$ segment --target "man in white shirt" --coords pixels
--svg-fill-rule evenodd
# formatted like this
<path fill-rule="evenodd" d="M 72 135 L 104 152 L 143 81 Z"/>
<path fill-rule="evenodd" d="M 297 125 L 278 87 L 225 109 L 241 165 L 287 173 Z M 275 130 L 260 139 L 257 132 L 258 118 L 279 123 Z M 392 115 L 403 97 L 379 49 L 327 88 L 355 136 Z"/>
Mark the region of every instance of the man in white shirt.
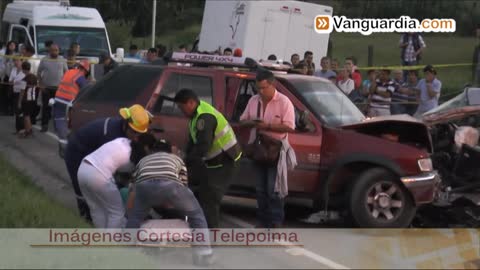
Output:
<path fill-rule="evenodd" d="M 125 210 L 121 196 L 114 179 L 113 175 L 118 169 L 127 167 L 130 163 L 131 149 L 131 141 L 126 138 L 119 138 L 106 143 L 98 149 L 84 158 L 78 170 L 78 182 L 82 193 L 90 209 L 92 220 L 96 228 L 122 228 L 126 225 Z"/>

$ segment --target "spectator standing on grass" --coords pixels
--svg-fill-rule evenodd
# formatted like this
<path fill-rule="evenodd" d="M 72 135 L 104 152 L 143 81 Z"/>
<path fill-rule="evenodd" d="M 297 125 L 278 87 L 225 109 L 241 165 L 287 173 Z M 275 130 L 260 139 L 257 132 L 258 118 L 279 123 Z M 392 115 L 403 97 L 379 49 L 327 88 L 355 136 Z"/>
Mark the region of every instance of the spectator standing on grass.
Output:
<path fill-rule="evenodd" d="M 158 54 L 156 48 L 150 48 L 147 52 L 145 59 L 144 59 L 140 62 L 143 64 L 151 64 L 155 61 L 157 60 L 157 56 Z"/>
<path fill-rule="evenodd" d="M 336 59 L 332 59 L 331 61 L 331 65 L 330 69 L 335 72 L 338 72 L 339 68 L 339 63 L 338 59 L 334 58 Z"/>
<path fill-rule="evenodd" d="M 167 47 L 165 45 L 161 44 L 157 44 L 155 48 L 156 48 L 157 52 L 157 57 L 163 59 L 166 55 L 167 51 Z"/>
<path fill-rule="evenodd" d="M 379 78 L 371 84 L 370 89 L 370 99 L 367 117 L 385 116 L 390 115 L 390 111 L 391 97 L 395 90 L 395 83 L 390 78 L 390 70 L 384 69 L 380 71 Z"/>
<path fill-rule="evenodd" d="M 305 63 L 307 65 L 307 69 L 308 69 L 307 75 L 313 75 L 315 71 L 315 65 L 313 61 L 313 52 L 309 51 L 306 51 L 304 54 L 304 58 L 301 62 Z"/>
<path fill-rule="evenodd" d="M 73 42 L 70 47 L 69 49 L 74 51 L 72 52 L 74 52 L 76 56 L 80 55 L 81 49 L 80 44 L 77 42 Z"/>
<path fill-rule="evenodd" d="M 441 81 L 436 78 L 437 72 L 435 68 L 431 65 L 427 65 L 423 70 L 424 74 L 424 79 L 420 80 L 417 87 L 418 87 L 420 96 L 418 109 L 417 110 L 416 115 L 420 115 L 433 109 L 437 107 L 439 98 L 440 97 L 442 84 Z"/>
<path fill-rule="evenodd" d="M 14 108 L 15 122 L 15 135 L 19 134 L 20 131 L 23 130 L 23 115 L 20 108 L 19 104 L 21 104 L 20 99 L 20 94 L 23 89 L 25 89 L 26 85 L 25 80 L 24 82 L 25 75 L 23 67 L 26 68 L 27 66 L 23 66 L 21 58 L 16 58 L 14 61 L 14 66 L 10 74 L 9 78 L 9 82 L 12 86 L 13 90 L 13 96 L 12 105 L 10 105 Z M 28 72 L 30 68 L 28 65 Z"/>
<path fill-rule="evenodd" d="M 255 128 L 255 131 L 274 140 L 281 141 L 282 145 L 280 152 L 280 157 L 285 156 L 289 156 L 286 158 L 279 158 L 275 165 L 263 165 L 255 163 L 255 167 L 261 177 L 257 179 L 256 187 L 257 201 L 257 227 L 264 228 L 278 228 L 282 226 L 285 217 L 284 212 L 284 206 L 285 198 L 288 194 L 288 180 L 286 176 L 286 167 L 295 167 L 296 161 L 293 151 L 288 143 L 288 133 L 295 131 L 295 114 L 294 107 L 289 98 L 277 91 L 275 87 L 275 78 L 273 73 L 267 70 L 258 70 L 256 77 L 256 85 L 258 90 L 258 94 L 252 97 L 249 101 L 245 110 L 240 118 L 241 122 L 241 126 Z M 252 136 L 249 142 L 253 142 Z"/>
<path fill-rule="evenodd" d="M 26 83 L 26 88 L 22 90 L 20 95 L 20 99 L 21 104 L 20 105 L 24 120 L 24 129 L 22 133 L 21 131 L 21 136 L 25 138 L 33 135 L 32 124 L 32 117 L 35 117 L 37 107 L 36 100 L 38 92 L 37 83 L 38 81 L 36 76 L 32 72 L 27 71 L 29 63 L 25 62 L 21 65 L 26 75 L 24 79 Z"/>
<path fill-rule="evenodd" d="M 307 63 L 300 62 L 295 66 L 294 67 L 295 73 L 296 73 L 304 75 L 308 75 L 308 68 L 306 64 Z"/>
<path fill-rule="evenodd" d="M 357 70 L 356 65 L 356 61 L 354 57 L 347 57 L 346 59 L 345 57 L 345 62 L 344 66 L 347 70 L 348 72 L 347 76 L 348 76 L 354 81 L 355 85 L 355 89 L 361 89 L 362 83 L 362 77 L 360 71 Z M 341 79 L 340 76 L 339 79 Z"/>
<path fill-rule="evenodd" d="M 230 48 L 225 48 L 223 52 L 223 55 L 227 56 L 231 56 L 233 53 L 232 49 Z"/>
<path fill-rule="evenodd" d="M 477 40 L 477 45 L 474 50 L 472 62 L 472 81 L 473 85 L 478 86 L 480 85 L 480 36 Z"/>
<path fill-rule="evenodd" d="M 419 64 L 421 59 L 421 55 L 423 51 L 426 47 L 426 43 L 424 41 L 422 36 L 418 33 L 409 32 L 402 34 L 399 42 L 399 46 L 401 50 L 401 64 L 404 66 L 413 66 Z M 406 81 L 407 72 L 405 70 L 404 75 L 404 81 Z"/>
<path fill-rule="evenodd" d="M 183 44 L 179 46 L 177 52 L 186 53 L 188 52 L 187 46 L 184 44 Z"/>
<path fill-rule="evenodd" d="M 353 80 L 349 78 L 347 69 L 345 68 L 341 70 L 340 69 L 341 80 L 337 81 L 337 86 L 348 96 L 354 89 L 354 82 Z"/>
<path fill-rule="evenodd" d="M 3 71 L 4 75 L 3 79 L 3 83 L 0 88 L 1 89 L 0 98 L 1 104 L 1 108 L 6 115 L 13 115 L 13 93 L 9 84 L 9 77 L 11 73 L 14 66 L 14 57 L 16 56 L 17 46 L 14 41 L 9 41 L 6 46 L 5 55 L 2 62 L 1 68 Z"/>
<path fill-rule="evenodd" d="M 105 53 L 101 55 L 99 59 L 99 63 L 104 65 L 104 75 L 105 75 L 110 72 L 117 68 L 118 68 L 119 64 L 113 59 L 112 58 L 109 53 Z"/>
<path fill-rule="evenodd" d="M 402 84 L 395 92 L 392 99 L 392 103 L 396 99 L 404 102 L 408 102 L 408 104 L 404 104 L 401 106 L 393 106 L 396 104 L 391 104 L 391 110 L 392 114 L 407 114 L 413 116 L 417 110 L 418 105 L 417 104 L 417 100 L 419 96 L 419 89 L 417 88 L 418 84 L 418 70 L 409 70 L 408 72 L 407 81 Z"/>
<path fill-rule="evenodd" d="M 272 61 L 276 61 L 277 59 L 276 55 L 272 54 L 268 56 L 267 60 Z"/>
<path fill-rule="evenodd" d="M 138 50 L 138 46 L 134 44 L 131 44 L 129 48 L 129 52 L 126 56 L 126 58 L 141 59 L 141 57 L 139 55 Z"/>
<path fill-rule="evenodd" d="M 76 55 L 74 50 L 70 49 L 67 52 L 67 65 L 69 70 L 73 69 L 75 68 L 76 60 Z"/>
<path fill-rule="evenodd" d="M 51 116 L 51 108 L 49 105 L 49 100 L 55 97 L 56 91 L 64 74 L 68 71 L 67 63 L 63 57 L 59 55 L 59 48 L 56 44 L 50 45 L 49 55 L 42 59 L 39 66 L 37 73 L 42 86 L 41 90 L 42 94 L 42 127 L 41 132 L 46 132 L 48 129 L 48 124 L 50 120 Z"/>
<path fill-rule="evenodd" d="M 290 58 L 292 66 L 294 66 L 294 67 L 299 64 L 300 60 L 300 59 L 299 55 L 295 53 L 296 54 L 292 54 L 291 56 L 291 60 Z"/>
<path fill-rule="evenodd" d="M 336 72 L 332 71 L 330 68 L 330 58 L 328 57 L 323 57 L 321 60 L 321 70 L 315 71 L 314 76 L 327 79 L 333 76 L 336 76 Z"/>
<path fill-rule="evenodd" d="M 404 83 L 403 76 L 403 71 L 401 70 L 394 70 L 393 73 L 393 80 L 395 84 L 395 91 L 392 96 L 391 110 L 391 114 L 393 115 L 400 114 L 404 114 L 406 113 L 406 109 L 409 101 L 409 96 L 403 93 L 404 91 L 400 89 L 402 87 Z"/>
<path fill-rule="evenodd" d="M 367 71 L 367 79 L 364 80 L 362 84 L 362 90 L 361 92 L 362 96 L 367 97 L 369 96 L 370 91 L 370 87 L 374 81 L 376 81 L 378 75 L 376 70 L 375 70 L 372 69 Z"/>

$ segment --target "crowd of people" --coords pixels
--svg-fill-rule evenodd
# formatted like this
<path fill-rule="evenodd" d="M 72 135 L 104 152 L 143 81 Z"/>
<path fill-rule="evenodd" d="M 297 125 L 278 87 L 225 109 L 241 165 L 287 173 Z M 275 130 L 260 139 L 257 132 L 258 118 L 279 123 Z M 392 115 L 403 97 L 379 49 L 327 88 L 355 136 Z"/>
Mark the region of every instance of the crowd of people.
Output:
<path fill-rule="evenodd" d="M 362 81 L 362 75 L 357 66 L 357 59 L 352 56 L 345 58 L 343 67 L 339 67 L 339 60 L 326 57 L 322 57 L 320 63 L 321 68 L 317 70 L 312 60 L 314 54 L 310 51 L 306 51 L 302 61 L 297 53 L 291 55 L 290 61 L 296 73 L 328 79 L 357 104 L 362 111 L 369 117 L 403 114 L 414 116 L 422 114 L 438 106 L 442 83 L 437 77 L 437 70 L 431 65 L 426 65 L 423 69 L 424 78 L 420 79 L 418 69 L 392 70 L 385 67 L 377 70 L 369 69 L 366 74 L 366 79 Z M 426 46 L 421 35 L 414 33 L 408 33 L 401 36 L 399 44 L 401 51 L 401 65 L 406 67 L 418 65 L 421 58 L 421 54 Z M 276 60 L 276 55 L 270 55 L 267 60 Z"/>

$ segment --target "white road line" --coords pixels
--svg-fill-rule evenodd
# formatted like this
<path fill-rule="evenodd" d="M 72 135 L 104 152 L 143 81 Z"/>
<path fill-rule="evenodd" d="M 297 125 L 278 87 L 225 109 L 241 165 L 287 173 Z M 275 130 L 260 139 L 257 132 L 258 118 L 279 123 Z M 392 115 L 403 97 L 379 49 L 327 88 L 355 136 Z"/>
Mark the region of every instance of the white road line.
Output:
<path fill-rule="evenodd" d="M 325 257 L 317 254 L 311 251 L 304 248 L 289 248 L 285 251 L 293 256 L 297 255 L 302 255 L 310 259 L 328 267 L 332 269 L 352 269 L 332 260 Z M 250 229 L 256 227 L 252 224 L 238 218 L 227 214 L 222 214 L 222 217 L 225 221 L 230 222 L 244 228 Z M 290 247 L 291 243 L 288 243 L 280 241 L 275 241 L 281 245 Z"/>
<path fill-rule="evenodd" d="M 43 133 L 50 137 L 57 141 L 58 141 L 58 136 L 55 134 L 51 132 L 47 132 Z M 33 125 L 32 127 L 39 131 L 41 130 L 41 127 L 37 125 Z"/>

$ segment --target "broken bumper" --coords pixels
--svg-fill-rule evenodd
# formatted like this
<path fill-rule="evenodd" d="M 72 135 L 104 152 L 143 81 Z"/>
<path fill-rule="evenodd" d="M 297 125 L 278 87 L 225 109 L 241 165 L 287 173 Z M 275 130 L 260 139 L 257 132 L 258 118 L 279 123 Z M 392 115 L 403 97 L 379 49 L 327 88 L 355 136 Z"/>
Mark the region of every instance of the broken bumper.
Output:
<path fill-rule="evenodd" d="M 434 199 L 437 192 L 438 185 L 440 182 L 440 178 L 437 172 L 436 171 L 432 172 L 426 173 L 420 175 L 404 177 L 401 178 L 402 183 L 404 183 L 405 187 L 410 191 L 416 204 L 422 204 L 431 203 Z"/>

